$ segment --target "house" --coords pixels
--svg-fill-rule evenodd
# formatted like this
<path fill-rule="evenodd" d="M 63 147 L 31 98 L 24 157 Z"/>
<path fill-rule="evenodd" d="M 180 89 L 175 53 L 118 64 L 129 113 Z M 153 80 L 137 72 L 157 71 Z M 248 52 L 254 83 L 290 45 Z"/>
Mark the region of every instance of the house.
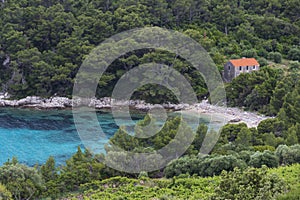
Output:
<path fill-rule="evenodd" d="M 250 73 L 254 71 L 256 71 L 260 69 L 260 66 L 258 62 L 255 58 L 242 58 L 240 59 L 233 59 L 228 61 L 224 66 L 223 77 L 226 83 L 227 82 L 231 82 L 233 78 L 237 77 L 238 76 L 242 73 Z"/>

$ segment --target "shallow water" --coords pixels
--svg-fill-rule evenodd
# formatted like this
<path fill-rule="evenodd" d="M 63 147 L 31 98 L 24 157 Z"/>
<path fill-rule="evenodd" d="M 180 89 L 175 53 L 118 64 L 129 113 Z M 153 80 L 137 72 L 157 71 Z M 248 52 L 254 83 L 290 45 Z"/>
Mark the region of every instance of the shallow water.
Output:
<path fill-rule="evenodd" d="M 77 132 L 73 120 L 72 111 L 68 110 L 47 110 L 47 111 L 11 108 L 0 108 L 0 165 L 15 156 L 20 162 L 31 166 L 37 163 L 42 164 L 51 156 L 53 155 L 58 165 L 62 164 L 76 152 L 78 146 L 84 147 Z M 116 124 L 111 113 L 110 112 L 98 111 L 97 116 L 100 125 L 107 138 L 102 139 L 98 152 L 104 152 L 104 144 L 108 142 L 108 140 L 117 130 L 119 128 Z M 136 122 L 144 117 L 145 113 L 133 113 L 131 116 L 134 122 Z M 125 118 L 122 125 L 124 125 L 133 128 L 135 124 L 128 124 Z M 208 123 L 208 119 L 202 119 L 202 122 Z M 214 126 L 218 126 L 217 121 Z M 197 127 L 196 123 L 194 127 Z M 120 120 L 122 124 L 122 119 Z"/>

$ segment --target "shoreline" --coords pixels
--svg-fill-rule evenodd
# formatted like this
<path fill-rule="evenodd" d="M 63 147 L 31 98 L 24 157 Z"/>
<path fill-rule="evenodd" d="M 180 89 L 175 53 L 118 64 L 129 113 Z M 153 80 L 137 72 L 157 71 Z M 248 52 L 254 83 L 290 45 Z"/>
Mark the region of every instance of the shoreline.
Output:
<path fill-rule="evenodd" d="M 172 112 L 181 111 L 185 113 L 190 115 L 195 114 L 204 114 L 217 116 L 232 124 L 239 123 L 246 123 L 248 127 L 257 127 L 260 122 L 271 117 L 264 116 L 254 112 L 243 111 L 243 110 L 239 108 L 225 107 L 213 105 L 209 104 L 207 100 L 203 100 L 201 103 L 197 103 L 192 105 L 186 104 L 172 104 L 170 103 L 158 105 L 149 104 L 144 101 L 140 100 L 117 101 L 108 97 L 98 99 L 94 98 L 90 99 L 83 99 L 82 102 L 73 100 L 65 97 L 55 97 L 45 98 L 34 96 L 29 96 L 19 100 L 10 100 L 0 97 L 0 107 L 25 108 L 29 108 L 41 110 L 62 109 L 69 109 L 79 107 L 83 105 L 89 107 L 93 107 L 98 110 L 103 109 L 110 109 L 113 107 L 123 107 L 128 106 L 133 109 L 141 111 L 148 111 L 158 106 L 168 110 Z"/>
<path fill-rule="evenodd" d="M 147 111 L 155 107 L 159 106 L 169 110 L 174 111 L 185 109 L 191 105 L 185 104 L 173 104 L 169 103 L 160 105 L 156 104 L 156 105 L 148 103 L 142 100 L 131 100 L 127 101 L 123 100 L 116 100 L 109 98 L 111 97 L 106 97 L 98 99 L 94 98 L 89 98 L 77 100 L 73 100 L 66 97 L 56 97 L 44 98 L 36 96 L 29 96 L 25 98 L 17 100 L 12 100 L 6 99 L 0 96 L 0 107 L 22 108 L 43 109 L 45 110 L 50 109 L 63 109 L 74 108 L 84 106 L 91 107 L 95 107 L 95 109 L 109 109 L 113 107 L 124 107 L 128 106 L 134 109 L 143 111 Z"/>
<path fill-rule="evenodd" d="M 245 111 L 239 108 L 233 107 L 226 107 L 218 106 L 210 104 L 206 101 L 203 101 L 200 103 L 192 105 L 189 109 L 185 110 L 185 112 L 189 113 L 214 115 L 215 117 L 219 117 L 227 120 L 227 123 L 231 124 L 246 123 L 248 127 L 249 128 L 253 127 L 257 127 L 260 122 L 266 119 L 273 118 L 271 117 L 265 116 L 253 111 Z"/>

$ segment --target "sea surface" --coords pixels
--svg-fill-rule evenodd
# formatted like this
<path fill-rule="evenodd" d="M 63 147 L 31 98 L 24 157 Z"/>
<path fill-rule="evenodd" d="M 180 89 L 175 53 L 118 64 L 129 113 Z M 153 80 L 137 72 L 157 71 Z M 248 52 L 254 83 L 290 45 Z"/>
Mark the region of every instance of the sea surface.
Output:
<path fill-rule="evenodd" d="M 1 165 L 13 157 L 17 157 L 20 162 L 32 166 L 36 164 L 43 164 L 50 156 L 54 156 L 57 165 L 63 165 L 77 150 L 78 146 L 84 147 L 75 127 L 72 112 L 71 110 L 38 110 L 30 109 L 8 108 L 0 108 L 0 165 Z M 110 111 L 97 111 L 97 118 L 102 129 L 106 136 L 106 138 L 102 141 L 97 153 L 105 153 L 104 148 L 104 144 L 106 144 L 111 136 L 118 130 L 120 124 L 129 127 L 133 130 L 134 124 L 145 116 L 145 113 L 137 112 L 132 112 L 131 117 L 134 123 L 129 124 L 125 118 L 123 124 L 122 123 L 122 119 L 118 119 L 118 126 L 116 123 Z M 204 117 L 200 121 L 207 124 L 209 123 L 209 119 Z M 217 121 L 212 123 L 215 127 L 221 126 L 220 122 Z M 176 115 L 175 113 L 171 113 L 168 115 Z M 193 128 L 197 127 L 196 123 Z"/>

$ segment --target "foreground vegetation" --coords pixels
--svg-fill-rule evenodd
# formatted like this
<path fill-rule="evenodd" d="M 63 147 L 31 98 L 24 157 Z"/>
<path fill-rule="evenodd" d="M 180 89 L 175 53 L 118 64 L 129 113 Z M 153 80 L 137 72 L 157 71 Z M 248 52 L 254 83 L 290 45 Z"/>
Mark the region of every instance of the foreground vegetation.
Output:
<path fill-rule="evenodd" d="M 300 164 L 294 164 L 294 165 L 276 168 L 268 168 L 264 166 L 261 168 L 248 168 L 244 170 L 237 168 L 230 172 L 223 171 L 219 176 L 207 177 L 205 178 L 194 175 L 182 174 L 169 179 L 162 178 L 158 179 L 148 177 L 147 173 L 142 173 L 136 178 L 131 178 L 118 176 L 102 180 L 96 180 L 80 185 L 75 192 L 60 194 L 64 197 L 59 197 L 57 191 L 46 191 L 46 188 L 42 189 L 44 191 L 44 195 L 37 195 L 37 191 L 38 187 L 33 187 L 33 183 L 29 181 L 35 179 L 31 177 L 26 178 L 26 185 L 23 186 L 20 177 L 18 181 L 19 190 L 9 191 L 2 184 L 0 188 L 0 196 L 4 199 L 31 199 L 42 198 L 46 194 L 52 197 L 47 199 L 139 199 L 211 199 L 226 199 L 249 200 L 255 199 L 259 200 L 266 199 L 284 199 L 295 200 L 299 199 L 300 193 Z M 16 182 L 12 182 L 7 185 L 8 189 L 14 183 L 16 188 Z M 41 187 L 49 186 L 49 183 Z M 21 167 L 16 164 L 15 168 Z M 66 187 L 69 182 L 65 182 Z M 24 191 L 20 190 L 24 186 Z"/>
<path fill-rule="evenodd" d="M 221 175 L 207 178 L 200 178 L 202 177 L 184 175 L 170 179 L 150 179 L 141 175 L 138 179 L 133 179 L 117 177 L 82 185 L 80 189 L 84 192 L 79 196 L 88 199 L 174 199 L 238 199 L 242 200 L 247 199 L 273 199 L 277 198 L 282 199 L 298 199 L 299 195 L 299 178 L 300 166 L 299 164 L 286 167 L 281 167 L 277 169 L 269 169 L 265 168 L 259 169 L 250 168 L 244 171 L 237 169 L 233 172 L 228 173 L 224 171 Z M 74 194 L 68 197 L 71 198 L 77 199 L 78 195 Z M 290 191 L 288 195 L 280 195 L 278 194 L 287 192 Z"/>
<path fill-rule="evenodd" d="M 169 141 L 174 139 L 180 120 L 179 116 L 168 120 L 159 133 L 147 139 L 138 139 L 128 134 L 121 128 L 111 139 L 106 148 L 106 155 L 93 155 L 88 150 L 82 151 L 78 146 L 78 151 L 68 160 L 64 166 L 56 166 L 54 158 L 50 157 L 46 163 L 40 166 L 29 167 L 19 163 L 15 158 L 0 167 L 0 182 L 4 186 L 3 194 L 9 191 L 14 199 L 32 199 L 49 198 L 56 199 L 75 192 L 75 196 L 84 195 L 93 199 L 106 199 L 124 196 L 129 198 L 148 198 L 153 197 L 185 199 L 189 196 L 196 198 L 213 199 L 269 199 L 280 198 L 290 198 L 299 196 L 300 144 L 287 145 L 290 141 L 280 137 L 266 137 L 267 133 L 257 133 L 255 128 L 248 129 L 245 124 L 229 125 L 224 126 L 221 132 L 221 136 L 217 144 L 209 155 L 202 155 L 199 149 L 206 134 L 213 134 L 204 124 L 200 125 L 196 134 L 187 125 L 184 131 L 187 137 L 195 134 L 195 139 L 190 147 L 183 156 L 171 162 L 163 169 L 147 173 L 134 174 L 117 171 L 106 166 L 101 162 L 104 158 L 119 161 L 125 159 L 118 149 L 114 149 L 112 144 L 129 151 L 138 152 L 154 152 L 163 146 Z M 147 124 L 152 117 L 148 115 L 138 124 Z M 153 164 L 154 160 L 146 159 L 144 164 Z M 279 167 L 285 165 L 292 165 L 292 167 Z M 140 129 L 139 134 L 144 134 Z M 163 193 L 168 196 L 163 197 Z"/>

